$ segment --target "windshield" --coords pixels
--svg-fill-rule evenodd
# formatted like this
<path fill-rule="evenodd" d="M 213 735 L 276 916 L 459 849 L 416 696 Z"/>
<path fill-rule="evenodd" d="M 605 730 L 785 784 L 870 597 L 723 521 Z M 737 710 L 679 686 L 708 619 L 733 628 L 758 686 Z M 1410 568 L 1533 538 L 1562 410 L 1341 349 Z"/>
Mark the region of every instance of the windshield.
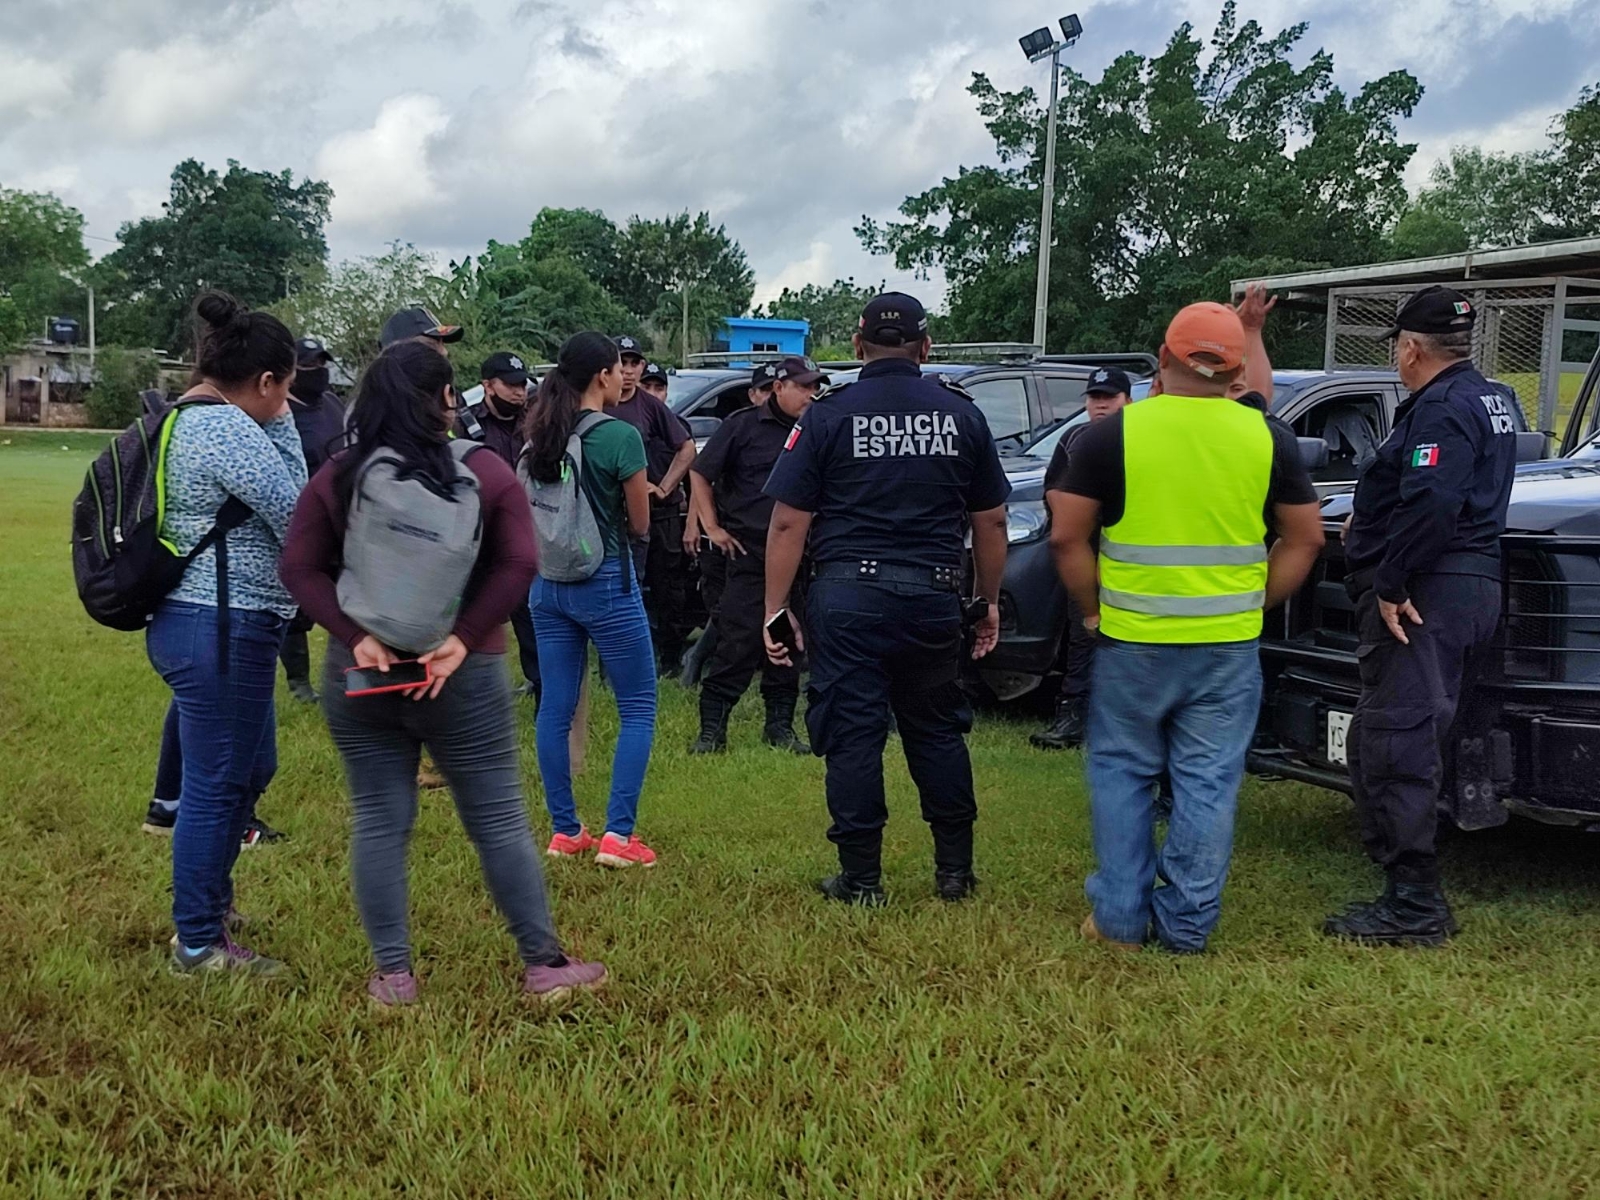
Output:
<path fill-rule="evenodd" d="M 1034 441 L 1025 445 L 1018 453 L 1023 456 L 1045 459 L 1051 458 L 1067 432 L 1089 422 L 1088 413 L 1084 411 L 1049 428 Z M 1151 384 L 1148 380 L 1134 381 L 1131 397 L 1134 402 L 1147 398 Z"/>
<path fill-rule="evenodd" d="M 718 372 L 700 374 L 676 373 L 669 375 L 667 404 L 672 410 L 680 412 L 705 392 L 718 385 L 739 377 L 739 372 Z"/>

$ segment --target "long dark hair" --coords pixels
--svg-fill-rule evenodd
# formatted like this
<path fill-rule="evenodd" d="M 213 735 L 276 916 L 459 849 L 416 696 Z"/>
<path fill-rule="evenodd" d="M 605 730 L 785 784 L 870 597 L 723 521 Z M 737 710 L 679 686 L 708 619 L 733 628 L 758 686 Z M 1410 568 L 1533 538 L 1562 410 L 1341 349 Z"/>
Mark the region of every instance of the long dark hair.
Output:
<path fill-rule="evenodd" d="M 336 495 L 348 507 L 360 463 L 379 447 L 393 452 L 405 464 L 402 472 L 449 487 L 457 477 L 448 446 L 448 423 L 443 392 L 455 379 L 448 358 L 418 341 L 404 341 L 387 348 L 365 370 L 356 389 L 344 437 L 345 451 L 337 457 Z"/>
<path fill-rule="evenodd" d="M 229 387 L 239 386 L 268 373 L 280 381 L 294 372 L 296 361 L 295 341 L 286 326 L 270 314 L 250 310 L 226 292 L 211 290 L 203 293 L 195 303 L 196 360 L 194 383 L 207 378 Z"/>
<path fill-rule="evenodd" d="M 529 475 L 538 482 L 549 483 L 558 480 L 566 444 L 579 417 L 583 395 L 595 377 L 616 364 L 621 356 L 612 339 L 598 332 L 586 331 L 574 335 L 561 345 L 555 367 L 544 375 L 533 401 L 529 402 L 524 427 Z"/>

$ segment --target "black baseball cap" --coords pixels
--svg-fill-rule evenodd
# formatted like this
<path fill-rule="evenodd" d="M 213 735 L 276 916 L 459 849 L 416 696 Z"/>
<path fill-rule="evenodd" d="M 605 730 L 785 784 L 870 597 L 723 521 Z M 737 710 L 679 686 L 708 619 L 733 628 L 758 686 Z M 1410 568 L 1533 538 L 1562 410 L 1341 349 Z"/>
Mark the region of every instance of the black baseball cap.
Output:
<path fill-rule="evenodd" d="M 666 383 L 670 382 L 667 371 L 658 364 L 648 362 L 641 377 L 641 382 L 654 379 Z"/>
<path fill-rule="evenodd" d="M 633 356 L 642 359 L 644 358 L 641 346 L 638 340 L 631 336 L 625 335 L 614 339 L 621 357 Z"/>
<path fill-rule="evenodd" d="M 1385 340 L 1396 338 L 1402 331 L 1429 335 L 1439 335 L 1472 330 L 1476 319 L 1476 308 L 1463 293 L 1436 284 L 1418 291 L 1401 303 L 1395 319 L 1395 326 L 1384 335 Z"/>
<path fill-rule="evenodd" d="M 386 348 L 397 343 L 417 337 L 426 337 L 445 343 L 453 343 L 461 340 L 465 330 L 459 325 L 443 325 L 430 310 L 420 306 L 399 310 L 384 325 L 379 339 L 381 347 Z"/>
<path fill-rule="evenodd" d="M 1129 377 L 1123 370 L 1112 368 L 1098 368 L 1090 375 L 1086 389 L 1086 395 L 1114 395 L 1131 393 L 1131 382 Z"/>
<path fill-rule="evenodd" d="M 308 336 L 299 339 L 296 343 L 296 363 L 298 369 L 312 368 L 332 362 L 334 358 L 319 339 Z"/>
<path fill-rule="evenodd" d="M 777 366 L 776 378 L 802 385 L 827 382 L 829 377 L 817 367 L 816 363 L 808 357 L 800 356 L 791 356 L 783 359 Z"/>
<path fill-rule="evenodd" d="M 859 323 L 858 330 L 863 340 L 874 345 L 901 346 L 920 342 L 928 336 L 928 319 L 924 308 L 918 300 L 904 293 L 892 292 L 878 295 L 866 305 Z"/>
<path fill-rule="evenodd" d="M 480 373 L 480 380 L 497 379 L 512 386 L 526 385 L 529 379 L 525 363 L 521 357 L 511 352 L 497 352 L 483 362 Z"/>
<path fill-rule="evenodd" d="M 778 364 L 772 363 L 764 363 L 754 367 L 750 384 L 750 388 L 761 388 L 773 386 L 778 377 Z"/>

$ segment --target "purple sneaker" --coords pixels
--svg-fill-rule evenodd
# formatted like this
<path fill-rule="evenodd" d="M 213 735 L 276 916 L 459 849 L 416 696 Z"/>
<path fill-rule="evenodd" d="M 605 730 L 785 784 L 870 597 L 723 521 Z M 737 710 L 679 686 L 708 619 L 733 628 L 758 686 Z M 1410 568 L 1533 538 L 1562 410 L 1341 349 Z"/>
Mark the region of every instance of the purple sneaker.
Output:
<path fill-rule="evenodd" d="M 173 973 L 184 976 L 233 971 L 259 978 L 270 978 L 280 974 L 286 969 L 283 962 L 257 953 L 232 941 L 225 933 L 222 942 L 192 953 L 181 945 L 173 947 L 171 959 Z"/>
<path fill-rule="evenodd" d="M 561 966 L 530 966 L 525 969 L 523 989 L 525 995 L 547 1002 L 560 1001 L 577 989 L 594 989 L 601 985 L 608 976 L 603 964 L 595 962 L 583 962 L 569 958 Z"/>
<path fill-rule="evenodd" d="M 372 1000 L 385 1007 L 396 1007 L 414 1004 L 418 999 L 418 983 L 412 971 L 405 971 L 375 974 L 368 980 L 367 991 Z"/>

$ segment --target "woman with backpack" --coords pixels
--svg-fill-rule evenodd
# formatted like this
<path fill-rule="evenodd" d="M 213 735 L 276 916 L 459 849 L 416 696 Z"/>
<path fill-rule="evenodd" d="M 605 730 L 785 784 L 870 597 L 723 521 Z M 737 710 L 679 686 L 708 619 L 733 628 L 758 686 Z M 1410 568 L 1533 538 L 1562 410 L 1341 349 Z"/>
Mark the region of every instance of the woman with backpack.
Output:
<path fill-rule="evenodd" d="M 526 446 L 518 469 L 540 523 L 541 571 L 531 590 L 530 603 L 539 649 L 545 692 L 536 719 L 538 759 L 554 831 L 547 855 L 572 858 L 594 849 L 597 863 L 610 867 L 653 866 L 657 856 L 633 831 L 653 741 L 657 701 L 654 652 L 638 579 L 634 576 L 628 542 L 649 532 L 650 516 L 643 440 L 632 426 L 603 413 L 622 393 L 622 375 L 618 347 L 602 334 L 587 331 L 570 338 L 560 349 L 557 366 L 546 374 L 526 417 Z M 598 842 L 578 819 L 572 790 L 568 735 L 578 703 L 589 641 L 594 641 L 615 694 L 621 722 L 604 833 Z M 585 533 L 591 513 L 599 542 L 591 546 Z"/>
<path fill-rule="evenodd" d="M 147 630 L 147 656 L 173 692 L 182 757 L 181 800 L 173 833 L 173 969 L 180 974 L 234 970 L 269 977 L 283 965 L 234 943 L 227 926 L 235 922 L 231 874 L 254 803 L 277 769 L 274 693 L 277 654 L 296 605 L 278 580 L 277 561 L 295 504 L 306 479 L 306 466 L 287 396 L 295 373 L 295 339 L 276 317 L 247 310 L 226 294 L 209 291 L 197 300 L 196 382 L 161 428 L 160 534 L 177 554 L 189 554 L 211 535 L 225 506 L 247 505 L 250 516 L 191 560 L 178 585 L 157 607 Z"/>
<path fill-rule="evenodd" d="M 529 504 L 510 467 L 475 443 L 450 439 L 457 404 L 447 358 L 415 340 L 388 347 L 366 370 L 358 387 L 346 432 L 351 446 L 336 453 L 314 476 L 294 514 L 281 565 L 282 578 L 301 609 L 329 632 L 322 701 L 331 736 L 343 759 L 353 808 L 352 875 L 356 901 L 376 965 L 368 995 L 385 1007 L 413 1003 L 419 994 L 409 937 L 407 851 L 417 809 L 417 769 L 424 746 L 444 774 L 490 890 L 515 939 L 524 964 L 523 991 L 534 998 L 553 999 L 604 981 L 604 966 L 566 958 L 554 930 L 522 791 L 504 627 L 535 573 L 536 562 Z M 408 658 L 425 663 L 431 683 L 408 691 L 348 696 L 346 672 L 355 667 L 379 678 Z"/>

